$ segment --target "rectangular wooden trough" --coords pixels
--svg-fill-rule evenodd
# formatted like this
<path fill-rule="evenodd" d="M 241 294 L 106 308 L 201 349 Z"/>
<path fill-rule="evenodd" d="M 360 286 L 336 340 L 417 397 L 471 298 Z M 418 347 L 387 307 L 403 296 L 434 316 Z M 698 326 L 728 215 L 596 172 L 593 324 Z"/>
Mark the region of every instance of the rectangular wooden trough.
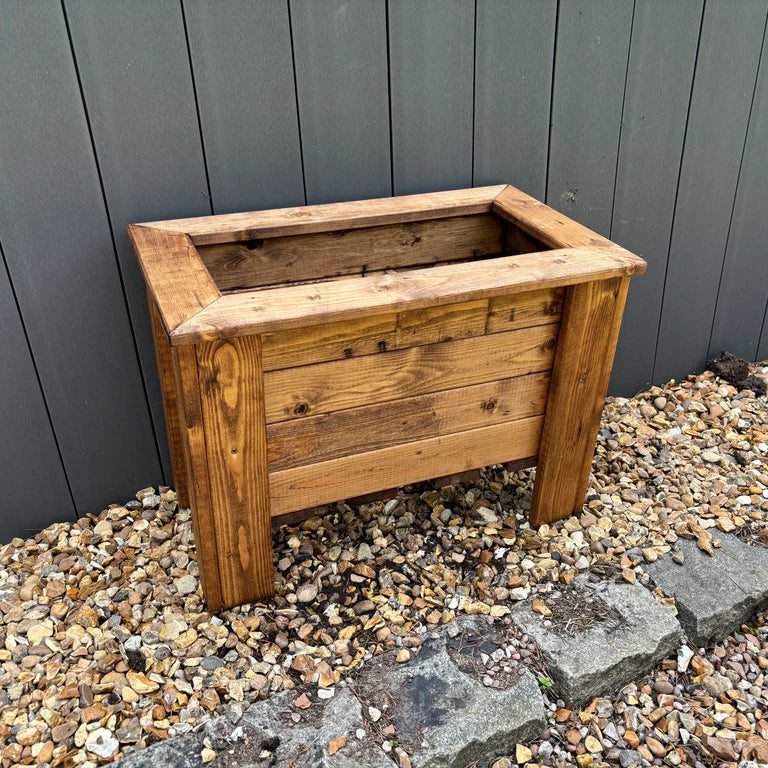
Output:
<path fill-rule="evenodd" d="M 440 193 L 130 225 L 129 232 L 146 280 L 175 478 L 181 504 L 192 507 L 200 571 L 208 606 L 213 610 L 265 597 L 274 592 L 270 518 L 314 506 L 489 465 L 510 462 L 538 464 L 530 520 L 535 526 L 581 510 L 630 276 L 645 271 L 645 261 L 515 189 L 505 185 Z"/>

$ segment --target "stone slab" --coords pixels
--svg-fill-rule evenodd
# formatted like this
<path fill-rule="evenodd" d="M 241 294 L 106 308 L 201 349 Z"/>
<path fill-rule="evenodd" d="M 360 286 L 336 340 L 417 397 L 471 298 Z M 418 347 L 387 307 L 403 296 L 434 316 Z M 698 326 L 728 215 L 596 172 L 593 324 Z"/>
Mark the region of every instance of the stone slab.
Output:
<path fill-rule="evenodd" d="M 208 723 L 201 734 L 186 734 L 151 746 L 116 763 L 121 768 L 200 768 L 203 764 L 201 756 L 203 738 L 207 738 L 214 748 L 225 760 L 225 765 L 246 768 L 261 766 L 291 766 L 295 768 L 392 768 L 393 764 L 386 754 L 367 737 L 358 740 L 356 733 L 363 727 L 361 704 L 345 685 L 340 685 L 332 699 L 314 703 L 310 709 L 298 710 L 292 705 L 297 692 L 289 691 L 250 707 L 235 726 L 224 717 L 216 718 Z M 330 741 L 342 737 L 348 741 L 332 756 L 328 750 Z M 303 720 L 296 724 L 289 718 L 292 712 L 300 712 Z"/>
<path fill-rule="evenodd" d="M 757 546 L 749 546 L 734 535 L 719 535 L 723 545 L 711 556 L 699 550 L 696 541 L 681 539 L 678 544 L 684 555 L 684 565 L 674 563 L 669 555 L 645 567 L 656 583 L 667 594 L 675 597 L 679 616 L 690 641 L 701 647 L 725 637 L 735 628 L 746 621 L 754 614 L 768 608 L 768 550 Z"/>
<path fill-rule="evenodd" d="M 512 753 L 516 744 L 538 738 L 545 725 L 545 709 L 542 695 L 532 674 L 524 667 L 519 667 L 519 674 L 506 690 L 487 687 L 475 676 L 460 670 L 448 652 L 446 632 L 442 632 L 427 642 L 413 662 L 398 665 L 389 654 L 375 659 L 364 668 L 359 678 L 352 684 L 357 695 L 365 703 L 374 701 L 377 708 L 389 702 L 384 714 L 396 728 L 396 741 L 406 749 L 414 768 L 463 768 L 468 765 L 489 766 L 498 757 Z M 492 653 L 495 649 L 489 628 L 478 625 L 475 630 L 483 653 Z"/>
<path fill-rule="evenodd" d="M 683 641 L 682 628 L 671 610 L 663 606 L 642 586 L 613 582 L 604 582 L 595 587 L 595 593 L 617 612 L 620 618 L 599 623 L 573 636 L 559 634 L 547 625 L 547 619 L 531 610 L 531 602 L 517 608 L 511 616 L 515 624 L 538 643 L 550 674 L 568 705 L 576 707 L 593 698 L 609 694 L 644 674 L 662 659 L 674 653 Z M 591 589 L 588 585 L 580 589 Z"/>

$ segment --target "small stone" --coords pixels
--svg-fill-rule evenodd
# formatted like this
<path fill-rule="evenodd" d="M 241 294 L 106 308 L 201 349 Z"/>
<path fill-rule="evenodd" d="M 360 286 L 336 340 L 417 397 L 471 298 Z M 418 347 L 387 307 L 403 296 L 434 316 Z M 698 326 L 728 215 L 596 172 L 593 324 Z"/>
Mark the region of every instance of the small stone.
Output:
<path fill-rule="evenodd" d="M 40 735 L 37 729 L 33 727 L 28 727 L 21 730 L 16 733 L 16 742 L 24 746 L 29 746 L 39 741 L 39 737 Z"/>
<path fill-rule="evenodd" d="M 338 737 L 330 740 L 328 744 L 328 751 L 329 755 L 333 755 L 345 746 L 348 740 L 344 737 Z"/>
<path fill-rule="evenodd" d="M 411 657 L 411 653 L 406 649 L 401 649 L 398 653 L 396 657 L 396 661 L 400 663 L 404 663 L 409 661 Z"/>
<path fill-rule="evenodd" d="M 506 757 L 502 757 L 497 760 L 492 764 L 492 768 L 512 768 L 513 764 L 511 760 Z"/>
<path fill-rule="evenodd" d="M 317 584 L 311 583 L 309 584 L 303 584 L 298 587 L 296 591 L 296 598 L 300 603 L 305 604 L 313 602 L 317 596 L 319 591 Z"/>
<path fill-rule="evenodd" d="M 625 581 L 631 584 L 635 584 L 636 576 L 635 571 L 630 568 L 624 568 L 622 571 L 622 576 Z"/>
<path fill-rule="evenodd" d="M 592 735 L 588 735 L 585 739 L 584 744 L 587 750 L 592 753 L 598 753 L 602 751 L 602 746 L 600 742 Z"/>
<path fill-rule="evenodd" d="M 295 707 L 302 709 L 306 709 L 311 707 L 311 702 L 306 693 L 303 693 L 295 699 L 293 703 Z"/>
<path fill-rule="evenodd" d="M 690 662 L 694 655 L 694 653 L 689 646 L 685 645 L 678 650 L 677 657 L 677 668 L 678 672 L 683 673 L 687 671 Z"/>
<path fill-rule="evenodd" d="M 655 549 L 651 548 L 647 548 L 642 550 L 643 555 L 646 561 L 650 563 L 654 562 L 658 560 L 658 553 Z"/>
<path fill-rule="evenodd" d="M 520 765 L 527 763 L 533 759 L 532 751 L 525 745 L 521 744 L 516 744 L 515 755 L 516 762 Z"/>
<path fill-rule="evenodd" d="M 675 563 L 679 565 L 683 565 L 685 561 L 685 557 L 683 551 L 679 549 L 673 551 L 671 558 Z"/>
<path fill-rule="evenodd" d="M 532 610 L 537 613 L 545 617 L 552 617 L 552 612 L 542 601 L 538 599 L 534 599 L 532 602 Z"/>
<path fill-rule="evenodd" d="M 53 727 L 51 731 L 51 738 L 57 744 L 67 739 L 74 734 L 78 727 L 78 723 L 71 721 L 66 721 Z"/>
<path fill-rule="evenodd" d="M 85 742 L 85 746 L 86 750 L 104 759 L 108 758 L 115 754 L 119 748 L 119 742 L 108 728 L 98 728 L 89 734 Z"/>
<path fill-rule="evenodd" d="M 382 715 L 382 711 L 372 706 L 368 706 L 368 712 L 369 716 L 372 722 L 378 722 Z"/>
<path fill-rule="evenodd" d="M 176 579 L 174 583 L 179 594 L 190 594 L 196 591 L 198 584 L 198 580 L 194 577 L 190 575 L 185 575 Z"/>
<path fill-rule="evenodd" d="M 27 630 L 27 637 L 31 645 L 37 645 L 42 642 L 44 639 L 53 635 L 53 624 L 49 619 L 44 621 L 30 625 Z"/>
<path fill-rule="evenodd" d="M 586 752 L 578 755 L 576 757 L 577 764 L 582 768 L 586 768 L 592 764 L 594 760 L 591 754 Z"/>
<path fill-rule="evenodd" d="M 707 750 L 718 758 L 725 761 L 731 762 L 735 762 L 738 758 L 731 740 L 725 738 L 705 735 L 702 741 Z"/>
<path fill-rule="evenodd" d="M 666 749 L 662 743 L 653 737 L 647 735 L 646 740 L 646 745 L 652 754 L 657 757 L 663 757 L 666 753 Z"/>
<path fill-rule="evenodd" d="M 100 520 L 94 527 L 93 531 L 96 535 L 104 537 L 111 537 L 113 533 L 113 530 L 111 522 L 107 520 Z"/>
<path fill-rule="evenodd" d="M 216 752 L 208 747 L 204 747 L 201 752 L 201 761 L 205 764 L 213 761 L 216 757 Z"/>
<path fill-rule="evenodd" d="M 129 686 L 138 694 L 144 694 L 153 692 L 159 690 L 159 684 L 149 679 L 142 673 L 130 671 L 125 675 Z"/>
<path fill-rule="evenodd" d="M 619 752 L 619 761 L 622 768 L 640 768 L 642 761 L 641 755 L 636 751 L 632 749 L 624 749 Z"/>

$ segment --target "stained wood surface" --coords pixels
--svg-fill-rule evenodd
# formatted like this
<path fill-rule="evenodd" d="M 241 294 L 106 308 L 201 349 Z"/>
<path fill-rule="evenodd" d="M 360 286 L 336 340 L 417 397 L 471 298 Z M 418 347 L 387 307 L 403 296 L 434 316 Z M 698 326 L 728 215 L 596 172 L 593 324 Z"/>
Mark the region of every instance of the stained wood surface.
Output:
<path fill-rule="evenodd" d="M 171 475 L 166 452 L 162 408 L 143 280 L 126 232 L 126 224 L 153 218 L 170 218 L 211 213 L 184 23 L 180 3 L 132 2 L 128 0 L 67 0 L 62 4 L 66 12 L 73 56 L 76 65 L 93 146 L 87 137 L 87 151 L 98 156 L 98 169 L 120 267 L 121 279 L 158 441 L 166 473 Z"/>
<path fill-rule="evenodd" d="M 687 3 L 636 2 L 633 22 L 611 229 L 610 238 L 643 257 L 649 263 L 648 273 L 641 279 L 631 281 L 611 382 L 611 391 L 631 395 L 648 385 L 651 381 L 674 210 L 680 164 L 685 138 L 685 126 L 696 59 L 703 0 L 692 0 Z"/>
<path fill-rule="evenodd" d="M 211 499 L 213 533 L 217 549 L 223 606 L 232 606 L 270 595 L 274 590 L 269 495 L 260 338 L 253 336 L 230 341 L 208 343 L 197 346 L 197 360 Z"/>
<path fill-rule="evenodd" d="M 16 431 L 14 418 L 0 424 L 0 433 L 8 430 L 17 443 L 51 443 L 44 423 L 39 435 L 31 431 L 42 388 L 70 488 L 65 490 L 53 474 L 50 481 L 62 494 L 46 515 L 60 509 L 64 519 L 70 515 L 73 495 L 79 515 L 102 510 L 107 503 L 130 498 L 136 490 L 161 481 L 163 477 L 109 225 L 64 16 L 59 3 L 30 3 L 13 1 L 2 4 L 0 29 L 0 166 L 0 239 L 15 297 L 21 315 L 30 346 L 26 369 L 35 368 L 41 385 L 29 387 L 29 401 L 21 404 L 30 414 L 30 429 Z M 8 541 L 10 529 L 39 514 L 34 492 L 18 509 L 9 503 L 0 514 L 0 541 Z M 9 487 L 17 481 L 8 477 L 16 461 L 2 467 L 2 484 Z M 142 314 L 147 317 L 144 289 L 141 284 Z M 14 372 L 3 363 L 4 374 L 14 376 Z"/>
<path fill-rule="evenodd" d="M 544 413 L 550 375 L 545 372 L 406 398 L 268 425 L 267 440 L 270 471 L 276 471 L 438 436 L 478 428 Z"/>
<path fill-rule="evenodd" d="M 474 184 L 510 182 L 541 200 L 545 196 L 551 91 L 557 0 L 478 0 L 476 25 L 474 123 Z"/>
<path fill-rule="evenodd" d="M 514 295 L 402 312 L 267 334 L 263 338 L 263 364 L 266 371 L 339 359 L 343 359 L 408 347 L 558 322 L 562 307 L 564 289 L 548 289 Z"/>
<path fill-rule="evenodd" d="M 530 512 L 531 525 L 536 526 L 581 512 L 588 482 L 592 459 L 629 280 L 617 278 L 570 287 L 566 294 L 557 353 L 555 358 L 538 458 L 536 478 Z"/>
<path fill-rule="evenodd" d="M 504 223 L 492 213 L 390 225 L 378 227 L 326 232 L 292 237 L 263 239 L 206 246 L 199 249 L 200 256 L 220 290 L 292 282 L 416 265 L 430 264 L 502 254 L 504 246 Z"/>
<path fill-rule="evenodd" d="M 641 273 L 645 267 L 644 261 L 615 246 L 611 251 L 587 249 L 567 249 L 431 267 L 400 273 L 351 278 L 321 283 L 227 294 L 171 332 L 171 344 L 185 344 L 213 338 L 224 338 L 366 317 L 386 313 L 468 301 Z"/>
<path fill-rule="evenodd" d="M 221 295 L 213 280 L 203 264 L 196 250 L 186 235 L 138 225 L 129 225 L 128 230 L 147 282 L 147 286 L 156 304 L 166 331 L 171 332 L 188 318 L 208 306 Z"/>
<path fill-rule="evenodd" d="M 552 95 L 552 107 L 546 203 L 587 226 L 607 235 L 610 230 L 617 153 L 619 148 L 621 119 L 630 35 L 635 0 L 560 0 Z"/>
<path fill-rule="evenodd" d="M 270 473 L 269 480 L 272 515 L 275 516 L 317 505 L 432 478 L 441 475 L 533 456 L 537 453 L 543 417 L 537 416 L 529 418 L 448 435 L 318 463 L 310 466 Z"/>
<path fill-rule="evenodd" d="M 393 194 L 399 195 L 472 186 L 474 42 L 474 3 L 463 0 L 390 0 L 388 4 L 393 184 Z"/>
<path fill-rule="evenodd" d="M 289 6 L 292 28 L 297 100 L 300 117 L 303 164 L 308 204 L 384 196 L 392 193 L 391 185 L 386 6 L 377 0 L 361 0 L 351 3 L 346 0 L 291 0 Z"/>
<path fill-rule="evenodd" d="M 184 0 L 190 55 L 198 103 L 214 212 L 218 213 L 304 204 L 302 161 L 295 94 L 288 4 L 264 0 Z M 256 52 L 259 66 L 246 66 Z"/>
<path fill-rule="evenodd" d="M 551 367 L 557 335 L 557 326 L 539 327 L 404 349 L 353 359 L 335 361 L 285 370 L 270 371 L 264 377 L 267 423 L 281 421 L 475 384 L 532 372 L 546 371 Z"/>
<path fill-rule="evenodd" d="M 151 321 L 163 406 L 172 469 L 173 485 L 177 493 L 179 505 L 186 508 L 190 506 L 187 471 L 183 444 L 184 438 L 180 415 L 177 386 L 171 347 L 156 306 L 149 292 L 147 292 L 148 306 Z"/>
<path fill-rule="evenodd" d="M 654 379 L 662 381 L 702 369 L 706 361 L 739 173 L 768 10 L 766 3 L 744 3 L 735 14 L 734 5 L 726 0 L 714 0 L 706 3 L 686 136 L 686 145 L 681 169 L 656 356 Z M 714 118 L 712 104 L 718 104 Z"/>
<path fill-rule="evenodd" d="M 218 550 L 209 471 L 196 353 L 194 345 L 171 350 L 172 361 L 174 368 L 186 473 L 188 480 L 187 490 L 193 518 L 193 529 L 201 582 L 209 610 L 216 611 L 222 606 L 222 597 Z"/>
<path fill-rule="evenodd" d="M 150 226 L 188 234 L 197 246 L 203 245 L 351 229 L 440 218 L 488 213 L 495 197 L 505 189 L 504 185 L 491 186 L 434 193 L 314 205 L 191 218 L 148 222 Z"/>

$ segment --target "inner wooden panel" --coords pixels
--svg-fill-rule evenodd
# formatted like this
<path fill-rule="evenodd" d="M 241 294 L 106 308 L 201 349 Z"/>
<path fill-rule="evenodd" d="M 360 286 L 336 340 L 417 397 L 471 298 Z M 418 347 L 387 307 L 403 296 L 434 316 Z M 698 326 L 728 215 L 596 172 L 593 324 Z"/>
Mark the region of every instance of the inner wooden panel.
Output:
<path fill-rule="evenodd" d="M 323 280 L 407 267 L 427 266 L 447 262 L 457 262 L 503 255 L 548 250 L 545 246 L 493 214 L 488 213 L 355 229 L 200 246 L 198 251 L 218 288 L 224 292 L 297 282 Z"/>

